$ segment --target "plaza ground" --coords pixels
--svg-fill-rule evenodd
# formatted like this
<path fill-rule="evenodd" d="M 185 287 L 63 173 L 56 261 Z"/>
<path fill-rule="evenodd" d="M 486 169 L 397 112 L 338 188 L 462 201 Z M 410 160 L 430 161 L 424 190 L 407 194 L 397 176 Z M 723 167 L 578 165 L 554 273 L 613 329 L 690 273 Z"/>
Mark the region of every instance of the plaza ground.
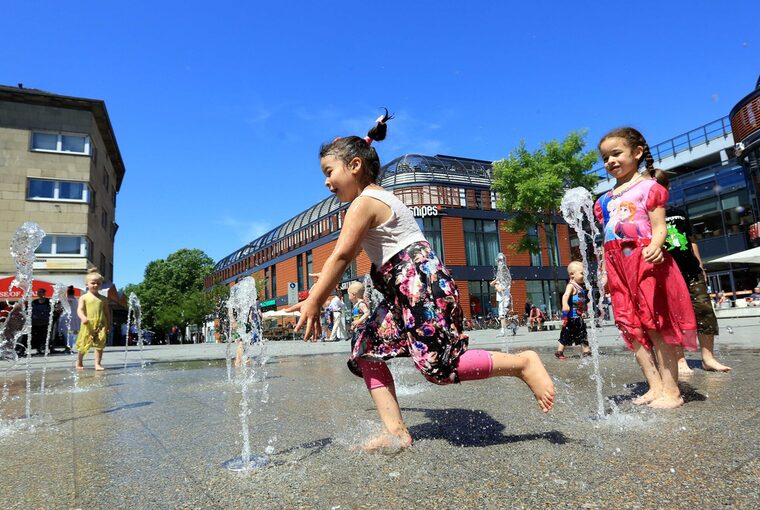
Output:
<path fill-rule="evenodd" d="M 223 344 L 147 346 L 142 369 L 138 349 L 131 347 L 125 369 L 123 347 L 105 350 L 106 373 L 92 371 L 92 354 L 86 360 L 87 369 L 74 379 L 68 355 L 49 358 L 45 395 L 39 393 L 42 357 L 33 357 L 30 429 L 24 417 L 25 375 L 22 364 L 7 374 L 7 393 L 0 407 L 0 474 L 3 508 L 147 508 L 381 509 L 412 508 L 760 508 L 760 452 L 758 390 L 760 319 L 721 319 L 722 334 L 717 343 L 721 360 L 735 369 L 727 375 L 698 370 L 682 384 L 688 403 L 678 410 L 659 411 L 633 406 L 630 399 L 643 391 L 643 376 L 611 326 L 599 332 L 606 417 L 599 419 L 591 363 L 576 354 L 561 362 L 552 356 L 558 331 L 529 333 L 523 328 L 516 337 L 498 338 L 495 330 L 471 332 L 473 347 L 518 350 L 536 347 L 555 381 L 558 404 L 548 416 L 540 413 L 530 391 L 518 380 L 505 378 L 441 387 L 426 383 L 405 358 L 392 363 L 402 409 L 416 443 L 408 451 L 372 455 L 354 450 L 380 426 L 363 382 L 345 370 L 347 343 L 270 342 L 268 346 L 268 403 L 255 391 L 251 428 L 251 451 L 261 454 L 269 445 L 274 449 L 267 467 L 243 474 L 222 469 L 221 463 L 240 454 L 239 386 L 228 381 Z M 688 354 L 695 369 L 698 357 Z"/>

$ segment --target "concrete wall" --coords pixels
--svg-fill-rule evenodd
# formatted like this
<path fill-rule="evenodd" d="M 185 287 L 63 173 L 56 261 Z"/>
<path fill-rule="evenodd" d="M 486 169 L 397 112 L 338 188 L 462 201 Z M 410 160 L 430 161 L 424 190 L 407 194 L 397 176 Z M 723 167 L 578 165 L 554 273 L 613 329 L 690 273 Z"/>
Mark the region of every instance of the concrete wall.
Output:
<path fill-rule="evenodd" d="M 15 264 L 7 249 L 17 228 L 26 221 L 37 222 L 48 234 L 86 235 L 90 240 L 92 248 L 88 258 L 90 263 L 99 268 L 107 279 L 112 279 L 111 266 L 113 259 L 113 240 L 111 236 L 111 224 L 115 219 L 114 193 L 116 181 L 114 169 L 92 115 L 89 111 L 34 105 L 0 100 L 0 249 L 0 275 L 15 275 Z M 95 204 L 50 201 L 26 200 L 28 177 L 86 182 L 95 193 Z M 86 134 L 90 137 L 91 152 L 96 156 L 31 151 L 31 135 L 34 130 Z M 34 273 L 41 279 L 45 279 L 45 274 L 61 276 L 64 272 L 80 280 L 85 271 L 81 269 L 50 271 L 40 269 Z M 104 210 L 109 220 L 105 229 L 101 226 L 101 217 Z M 100 267 L 100 253 L 105 254 L 106 262 L 105 267 Z M 103 178 L 105 172 L 109 175 L 107 188 Z"/>

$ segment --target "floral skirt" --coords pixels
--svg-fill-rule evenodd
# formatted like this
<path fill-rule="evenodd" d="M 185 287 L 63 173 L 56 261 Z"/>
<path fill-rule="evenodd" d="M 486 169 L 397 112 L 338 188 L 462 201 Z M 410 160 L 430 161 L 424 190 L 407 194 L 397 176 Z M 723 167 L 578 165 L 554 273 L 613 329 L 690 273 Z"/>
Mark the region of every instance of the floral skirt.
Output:
<path fill-rule="evenodd" d="M 415 242 L 395 255 L 379 269 L 373 265 L 370 273 L 375 289 L 384 296 L 384 300 L 375 308 L 355 343 L 347 366 L 356 375 L 362 375 L 356 360 L 360 358 L 380 362 L 396 357 L 411 357 L 417 368 L 426 379 L 437 384 L 445 384 L 459 382 L 456 368 L 459 357 L 467 348 L 469 338 L 463 334 L 463 315 L 455 282 L 427 242 Z"/>

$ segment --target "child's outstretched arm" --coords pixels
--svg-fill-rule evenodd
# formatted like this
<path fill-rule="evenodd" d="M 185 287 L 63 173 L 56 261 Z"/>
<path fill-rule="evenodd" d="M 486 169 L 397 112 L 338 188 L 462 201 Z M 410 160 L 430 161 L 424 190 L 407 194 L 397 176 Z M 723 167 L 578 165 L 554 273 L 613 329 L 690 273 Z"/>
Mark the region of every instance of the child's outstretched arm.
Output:
<path fill-rule="evenodd" d="M 319 314 L 321 306 L 340 280 L 346 268 L 356 257 L 361 250 L 361 241 L 375 220 L 376 209 L 371 202 L 375 200 L 359 196 L 349 207 L 338 239 L 335 248 L 322 267 L 319 278 L 311 290 L 306 300 L 286 309 L 288 312 L 297 310 L 302 312 L 294 331 L 299 331 L 305 324 L 304 340 L 311 338 L 318 338 L 321 332 Z"/>
<path fill-rule="evenodd" d="M 654 264 L 659 264 L 664 260 L 664 256 L 662 252 L 662 247 L 665 241 L 667 234 L 667 225 L 665 220 L 666 214 L 665 208 L 661 207 L 657 207 L 648 213 L 652 228 L 652 239 L 649 245 L 642 250 L 642 254 L 645 261 Z"/>

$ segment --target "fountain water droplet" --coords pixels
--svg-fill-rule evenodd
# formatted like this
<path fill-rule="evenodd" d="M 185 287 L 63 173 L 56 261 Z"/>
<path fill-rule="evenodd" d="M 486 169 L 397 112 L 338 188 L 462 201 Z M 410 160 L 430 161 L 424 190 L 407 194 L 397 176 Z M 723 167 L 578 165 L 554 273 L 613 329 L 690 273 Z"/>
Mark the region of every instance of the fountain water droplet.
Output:
<path fill-rule="evenodd" d="M 131 292 L 128 299 L 128 305 L 127 326 L 125 342 L 125 349 L 124 368 L 126 371 L 127 365 L 128 348 L 130 339 L 134 330 L 140 353 L 141 364 L 141 368 L 145 369 L 145 363 L 143 355 L 144 338 L 141 323 L 141 304 L 137 295 L 133 292 Z"/>
<path fill-rule="evenodd" d="M 17 359 L 15 353 L 15 347 L 22 337 L 26 336 L 27 340 L 26 351 L 26 397 L 25 408 L 27 423 L 31 424 L 31 313 L 33 269 L 33 265 L 36 257 L 35 253 L 46 233 L 40 226 L 32 222 L 24 222 L 16 231 L 11 242 L 10 251 L 16 267 L 16 274 L 9 287 L 11 289 L 15 287 L 22 289 L 22 295 L 18 303 L 26 303 L 26 310 L 22 327 L 13 333 L 12 340 L 3 342 L 14 351 L 11 357 L 13 362 Z"/>
<path fill-rule="evenodd" d="M 566 191 L 562 199 L 560 209 L 563 217 L 571 228 L 576 232 L 579 240 L 579 249 L 581 254 L 584 271 L 584 281 L 589 302 L 589 310 L 590 326 L 589 343 L 591 348 L 597 397 L 597 416 L 601 418 L 604 414 L 603 380 L 601 376 L 599 365 L 599 353 L 596 329 L 597 312 L 602 309 L 604 293 L 599 291 L 598 303 L 594 301 L 594 288 L 591 281 L 589 269 L 588 252 L 590 247 L 596 260 L 596 283 L 601 288 L 606 280 L 606 275 L 601 270 L 601 261 L 603 257 L 601 247 L 596 245 L 596 240 L 601 237 L 597 227 L 593 211 L 593 198 L 588 189 L 577 187 Z"/>
<path fill-rule="evenodd" d="M 236 471 L 245 471 L 265 466 L 269 461 L 268 454 L 252 455 L 250 445 L 250 431 L 249 418 L 252 413 L 250 405 L 250 396 L 251 386 L 258 381 L 263 383 L 260 389 L 262 403 L 268 402 L 268 387 L 265 381 L 267 374 L 263 368 L 268 359 L 266 352 L 266 340 L 262 333 L 261 314 L 259 307 L 255 281 L 251 276 L 241 279 L 231 290 L 227 305 L 230 322 L 230 332 L 236 343 L 238 354 L 235 362 L 239 361 L 239 371 L 237 375 L 241 396 L 239 417 L 241 422 L 242 454 L 223 463 L 223 467 Z"/>

